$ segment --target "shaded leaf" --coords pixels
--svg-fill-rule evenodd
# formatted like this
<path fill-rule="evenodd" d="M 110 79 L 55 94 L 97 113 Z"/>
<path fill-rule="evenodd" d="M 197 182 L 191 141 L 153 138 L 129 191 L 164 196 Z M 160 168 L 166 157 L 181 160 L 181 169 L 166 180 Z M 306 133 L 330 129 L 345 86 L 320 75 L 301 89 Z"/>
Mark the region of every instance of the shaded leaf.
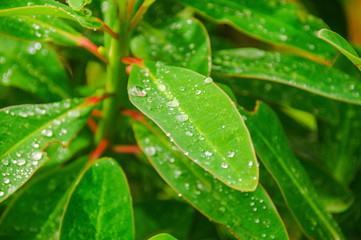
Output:
<path fill-rule="evenodd" d="M 160 234 L 159 234 L 155 236 L 154 236 L 148 240 L 175 240 L 177 239 L 172 236 L 168 234 L 164 233 Z"/>
<path fill-rule="evenodd" d="M 57 141 L 66 146 L 77 132 L 82 128 L 94 106 L 93 102 L 90 102 L 85 99 L 70 99 L 65 101 L 48 104 L 28 105 L 23 105 L 10 107 L 0 110 L 0 172 L 4 173 L 0 176 L 0 200 L 2 201 L 15 191 L 28 180 L 37 169 L 48 159 L 43 150 L 52 142 Z"/>
<path fill-rule="evenodd" d="M 287 234 L 275 208 L 271 200 L 261 186 L 257 187 L 254 192 L 241 192 L 231 188 L 215 178 L 211 174 L 200 167 L 179 151 L 175 145 L 171 143 L 164 134 L 152 126 L 145 127 L 141 123 L 135 122 L 133 127 L 137 140 L 143 151 L 148 154 L 148 158 L 153 166 L 167 183 L 171 186 L 196 208 L 210 219 L 216 222 L 224 225 L 240 239 L 262 239 L 267 236 L 273 239 L 288 239 Z"/>
<path fill-rule="evenodd" d="M 246 118 L 245 122 L 250 131 L 257 154 L 269 172 L 273 177 L 280 189 L 284 198 L 290 209 L 305 233 L 309 238 L 322 239 L 344 239 L 344 237 L 331 215 L 327 213 L 318 201 L 316 193 L 307 174 L 300 163 L 294 156 L 288 144 L 281 125 L 276 116 L 265 104 L 260 103 L 255 114 L 250 114 L 240 109 L 239 110 Z"/>
<path fill-rule="evenodd" d="M 61 223 L 59 239 L 133 239 L 134 234 L 133 225 L 133 213 L 130 193 L 127 181 L 124 173 L 118 164 L 113 160 L 109 158 L 102 158 L 93 163 L 86 171 L 76 184 L 66 205 Z"/>
<path fill-rule="evenodd" d="M 68 98 L 72 95 L 69 80 L 57 57 L 56 52 L 46 46 L 46 44 L 38 42 L 24 42 L 0 35 L 0 75 L 3 76 L 1 80 L 1 84 L 9 86 L 14 86 L 20 88 L 48 101 L 53 101 L 60 100 L 64 98 Z M 47 62 L 47 66 L 43 64 Z"/>
<path fill-rule="evenodd" d="M 298 51 L 302 54 L 316 57 L 315 54 L 327 60 L 332 59 L 335 55 L 335 50 L 317 38 L 315 32 L 328 26 L 323 21 L 309 14 L 295 4 L 274 0 L 261 0 L 256 1 L 252 0 L 235 1 L 229 0 L 209 0 L 206 4 L 202 1 L 186 0 L 179 0 L 177 1 L 188 5 L 196 9 L 200 14 L 210 18 L 220 23 L 224 23 L 229 24 L 239 30 L 253 37 L 267 42 Z"/>
<path fill-rule="evenodd" d="M 242 118 L 237 111 L 233 103 L 224 92 L 215 85 L 212 80 L 187 69 L 167 66 L 146 61 L 141 67 L 133 63 L 128 86 L 131 102 L 139 109 L 159 125 L 162 129 L 188 157 L 222 181 L 234 188 L 246 191 L 254 190 L 258 182 L 258 169 L 254 151 L 248 132 L 244 125 Z"/>
<path fill-rule="evenodd" d="M 161 61 L 167 64 L 182 67 L 184 67 L 204 75 L 209 75 L 211 66 L 210 49 L 210 42 L 205 28 L 198 20 L 189 18 L 190 19 L 182 19 L 176 19 L 168 25 L 164 26 L 160 29 L 157 29 L 148 24 L 143 22 L 138 28 L 140 34 L 132 39 L 131 44 L 132 53 L 139 58 L 156 61 Z"/>
<path fill-rule="evenodd" d="M 58 232 L 60 221 L 70 190 L 86 159 L 84 158 L 60 170 L 51 171 L 31 182 L 22 189 L 11 202 L 6 211 L 2 216 L 0 222 L 0 238 L 3 239 L 57 239 Z"/>
<path fill-rule="evenodd" d="M 351 45 L 341 36 L 335 32 L 332 31 L 328 29 L 323 29 L 318 32 L 318 37 L 324 40 L 335 47 L 336 48 L 343 54 L 353 63 L 357 66 L 360 71 L 361 69 L 361 60 L 357 53 Z"/>
<path fill-rule="evenodd" d="M 360 81 L 336 69 L 322 65 L 306 59 L 290 55 L 263 51 L 258 49 L 250 48 L 244 48 L 242 49 L 233 49 L 220 51 L 214 54 L 212 72 L 216 74 L 246 78 L 255 78 L 268 81 L 276 82 L 291 86 L 329 98 L 361 105 L 361 85 Z"/>

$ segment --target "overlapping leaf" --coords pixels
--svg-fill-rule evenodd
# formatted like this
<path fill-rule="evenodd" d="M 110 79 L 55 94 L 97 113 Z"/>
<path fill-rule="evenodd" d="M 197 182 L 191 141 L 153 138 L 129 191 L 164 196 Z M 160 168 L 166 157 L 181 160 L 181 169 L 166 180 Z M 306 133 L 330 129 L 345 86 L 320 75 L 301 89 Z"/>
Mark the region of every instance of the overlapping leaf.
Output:
<path fill-rule="evenodd" d="M 133 214 L 130 194 L 128 184 L 124 173 L 117 163 L 113 160 L 108 158 L 102 158 L 93 163 L 87 170 L 76 185 L 67 203 L 61 225 L 59 239 L 124 239 L 126 240 L 134 238 L 133 221 Z"/>
<path fill-rule="evenodd" d="M 258 155 L 269 172 L 273 177 L 277 183 L 282 193 L 287 204 L 305 233 L 309 238 L 322 239 L 344 239 L 343 235 L 340 231 L 336 223 L 328 213 L 323 208 L 317 199 L 317 196 L 305 171 L 299 162 L 294 156 L 290 148 L 287 143 L 287 139 L 283 132 L 282 128 L 275 114 L 266 105 L 261 103 L 258 107 L 256 114 L 250 114 L 239 109 L 245 117 L 245 122 L 250 131 L 255 148 Z"/>
<path fill-rule="evenodd" d="M 72 9 L 73 9 L 77 11 L 81 10 L 85 5 L 90 3 L 92 1 L 90 0 L 69 0 L 67 1 L 69 5 Z"/>
<path fill-rule="evenodd" d="M 210 219 L 225 226 L 229 229 L 240 239 L 263 239 L 268 236 L 271 239 L 288 239 L 286 231 L 280 218 L 272 202 L 267 194 L 260 185 L 254 192 L 240 192 L 229 187 L 220 181 L 214 178 L 211 174 L 195 164 L 181 152 L 169 140 L 163 133 L 154 126 L 148 125 L 148 128 L 136 121 L 133 126 L 137 140 L 142 149 L 147 155 L 151 163 L 167 183 L 171 186 L 196 208 Z"/>
<path fill-rule="evenodd" d="M 235 49 L 220 51 L 214 54 L 212 72 L 217 74 L 247 78 L 255 78 L 268 81 L 276 82 L 291 86 L 329 98 L 361 105 L 361 82 L 358 80 L 336 69 L 319 64 L 309 60 L 294 56 L 280 53 L 267 52 L 252 48 L 245 48 L 241 49 Z"/>
<path fill-rule="evenodd" d="M 140 34 L 131 40 L 131 49 L 134 55 L 139 58 L 156 61 L 161 61 L 167 64 L 186 68 L 195 71 L 204 75 L 209 75 L 211 66 L 210 49 L 210 40 L 204 27 L 197 19 L 182 19 L 176 19 L 170 24 L 165 26 L 161 29 L 157 29 L 145 23 L 138 27 Z"/>
<path fill-rule="evenodd" d="M 327 27 L 323 21 L 309 14 L 296 5 L 290 3 L 274 0 L 257 0 L 259 1 L 249 0 L 236 1 L 228 0 L 210 0 L 206 2 L 190 0 L 177 0 L 177 1 L 188 5 L 196 9 L 199 13 L 220 23 L 226 23 L 247 34 L 263 41 L 279 45 L 300 51 L 307 55 L 317 55 L 327 60 L 332 59 L 335 55 L 336 51 L 316 37 L 316 31 L 321 29 Z"/>
<path fill-rule="evenodd" d="M 168 234 L 164 233 L 160 234 L 159 234 L 155 236 L 154 236 L 148 240 L 175 240 L 177 239 L 172 236 Z"/>
<path fill-rule="evenodd" d="M 0 223 L 0 238 L 3 239 L 57 239 L 60 220 L 70 191 L 69 191 L 81 169 L 84 164 L 84 158 L 60 170 L 52 171 L 42 176 L 22 189 L 16 197 L 11 202 L 1 218 Z"/>
<path fill-rule="evenodd" d="M 189 70 L 146 61 L 140 66 L 133 64 L 128 89 L 132 103 L 159 125 L 162 129 L 188 157 L 222 181 L 234 188 L 246 191 L 254 190 L 258 182 L 258 166 L 248 132 L 244 125 L 242 118 L 237 111 L 233 103 L 224 92 L 215 85 L 212 80 Z"/>
<path fill-rule="evenodd" d="M 336 48 L 343 54 L 354 64 L 358 67 L 359 70 L 361 70 L 361 60 L 357 53 L 349 43 L 342 37 L 338 34 L 328 29 L 323 29 L 318 32 L 318 37 L 324 40 L 332 45 Z"/>
<path fill-rule="evenodd" d="M 64 98 L 68 98 L 72 95 L 69 80 L 56 55 L 55 51 L 47 47 L 46 44 L 38 42 L 25 42 L 12 39 L 5 36 L 0 36 L 0 74 L 2 77 L 1 84 L 20 88 L 48 101 L 56 101 Z M 47 62 L 47 66 L 43 64 Z"/>
<path fill-rule="evenodd" d="M 43 151 L 50 142 L 58 141 L 65 146 L 83 126 L 94 106 L 94 102 L 86 99 L 70 99 L 63 101 L 50 104 L 24 105 L 10 107 L 0 110 L 0 171 L 2 174 L 0 178 L 0 201 L 2 201 L 15 191 L 30 178 L 35 171 L 47 160 L 47 156 Z"/>

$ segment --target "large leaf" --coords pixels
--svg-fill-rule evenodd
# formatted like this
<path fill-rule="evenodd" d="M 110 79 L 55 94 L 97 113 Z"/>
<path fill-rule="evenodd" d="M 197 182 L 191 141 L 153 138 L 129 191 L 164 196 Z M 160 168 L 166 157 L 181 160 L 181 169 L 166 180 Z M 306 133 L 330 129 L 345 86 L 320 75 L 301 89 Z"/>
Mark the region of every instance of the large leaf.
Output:
<path fill-rule="evenodd" d="M 343 54 L 353 63 L 357 66 L 360 71 L 361 69 L 361 60 L 357 53 L 351 45 L 342 37 L 338 34 L 328 29 L 323 29 L 318 32 L 318 37 L 324 40 L 332 45 L 336 48 Z"/>
<path fill-rule="evenodd" d="M 213 79 L 217 82 L 223 83 L 229 86 L 238 98 L 245 97 L 249 97 L 267 102 L 268 103 L 276 104 L 282 106 L 291 107 L 312 113 L 312 114 L 321 119 L 331 122 L 337 121 L 339 117 L 336 105 L 334 101 L 312 93 L 290 86 L 275 82 L 265 81 L 257 79 L 250 79 L 246 78 L 242 79 L 229 77 L 216 77 Z M 241 105 L 243 101 L 239 100 Z"/>
<path fill-rule="evenodd" d="M 43 15 L 63 18 L 71 20 L 76 21 L 84 27 L 92 29 L 99 29 L 104 27 L 104 23 L 99 19 L 90 16 L 85 12 L 83 15 L 81 12 L 73 10 L 73 9 L 66 5 L 54 0 L 34 0 L 30 1 L 18 0 L 13 0 L 9 1 L 0 1 L 0 17 L 19 16 L 26 16 Z M 88 2 L 90 0 L 81 0 L 84 2 Z M 80 0 L 72 0 L 68 2 L 72 2 Z"/>
<path fill-rule="evenodd" d="M 260 103 L 255 114 L 249 114 L 239 109 L 244 115 L 246 119 L 245 121 L 250 131 L 257 154 L 269 172 L 273 177 L 278 185 L 287 204 L 305 233 L 309 238 L 322 239 L 344 239 L 343 235 L 340 231 L 336 223 L 332 218 L 324 209 L 318 201 L 316 193 L 307 174 L 300 163 L 294 156 L 289 146 L 281 125 L 273 111 L 264 104 Z"/>
<path fill-rule="evenodd" d="M 58 231 L 62 214 L 70 191 L 69 190 L 84 164 L 84 158 L 60 170 L 52 171 L 40 177 L 34 181 L 30 181 L 16 196 L 11 202 L 1 218 L 0 223 L 0 239 L 9 239 L 57 239 Z"/>
<path fill-rule="evenodd" d="M 306 55 L 316 55 L 329 60 L 335 56 L 335 50 L 317 38 L 315 32 L 321 29 L 327 27 L 321 20 L 307 13 L 296 5 L 276 0 L 257 0 L 259 1 L 249 0 L 236 1 L 228 0 L 210 0 L 206 2 L 190 0 L 177 0 L 196 9 L 199 13 L 220 23 L 226 23 L 247 34 L 255 38 L 271 43 L 297 50 Z"/>
<path fill-rule="evenodd" d="M 2 174 L 0 177 L 0 201 L 2 201 L 15 191 L 47 160 L 47 156 L 43 150 L 52 142 L 57 141 L 66 146 L 77 132 L 82 128 L 94 106 L 94 102 L 86 99 L 70 99 L 63 101 L 50 104 L 24 105 L 10 107 L 0 110 L 0 171 Z"/>
<path fill-rule="evenodd" d="M 134 55 L 139 58 L 156 61 L 161 61 L 167 64 L 182 67 L 184 67 L 204 75 L 209 75 L 211 66 L 210 47 L 210 42 L 205 28 L 198 20 L 189 18 L 187 19 L 180 18 L 182 19 L 176 19 L 171 23 L 159 29 L 154 28 L 150 25 L 146 23 L 141 24 L 138 28 L 141 34 L 132 39 L 131 44 L 131 49 Z"/>
<path fill-rule="evenodd" d="M 200 167 L 178 150 L 161 131 L 152 126 L 148 125 L 148 128 L 136 121 L 133 126 L 137 140 L 142 149 L 146 154 L 151 163 L 166 182 L 171 186 L 196 208 L 210 219 L 225 226 L 229 229 L 240 239 L 262 239 L 266 237 L 273 239 L 288 239 L 287 235 L 282 222 L 270 198 L 261 186 L 257 187 L 254 192 L 241 192 L 231 188 L 212 176 L 211 174 Z"/>
<path fill-rule="evenodd" d="M 133 213 L 131 199 L 128 184 L 124 173 L 118 164 L 113 160 L 109 158 L 102 158 L 91 165 L 77 183 L 67 203 L 61 223 L 59 239 L 134 239 L 133 220 Z"/>
<path fill-rule="evenodd" d="M 253 147 L 250 140 L 249 134 L 240 115 L 236 109 L 234 104 L 223 91 L 214 84 L 211 78 L 207 78 L 192 71 L 176 67 L 167 66 L 146 61 L 140 66 L 133 64 L 128 89 L 132 103 L 161 127 L 164 131 L 188 157 L 222 181 L 234 188 L 245 191 L 250 191 L 256 188 L 258 181 L 258 167 Z"/>
<path fill-rule="evenodd" d="M 47 47 L 46 44 L 38 42 L 23 42 L 0 35 L 0 74 L 2 77 L 1 84 L 20 88 L 48 101 L 53 101 L 60 100 L 64 98 L 69 98 L 71 94 L 70 82 L 56 55 L 55 51 Z M 43 64 L 47 62 L 47 66 Z"/>
<path fill-rule="evenodd" d="M 160 234 L 159 234 L 155 236 L 154 236 L 148 240 L 175 240 L 177 239 L 172 236 L 168 234 L 164 233 Z"/>
<path fill-rule="evenodd" d="M 237 49 L 225 50 L 215 53 L 213 60 L 212 72 L 216 74 L 246 78 L 255 78 L 268 81 L 276 82 L 291 86 L 329 98 L 361 105 L 361 85 L 360 81 L 336 69 L 322 65 L 306 59 L 290 55 L 263 51 L 258 49 L 250 48 Z"/>

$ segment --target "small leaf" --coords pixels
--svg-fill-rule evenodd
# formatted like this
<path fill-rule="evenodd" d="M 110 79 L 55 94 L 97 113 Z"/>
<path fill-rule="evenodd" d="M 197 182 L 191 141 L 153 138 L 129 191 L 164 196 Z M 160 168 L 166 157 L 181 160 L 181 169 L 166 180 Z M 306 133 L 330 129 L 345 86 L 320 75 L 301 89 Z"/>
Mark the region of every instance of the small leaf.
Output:
<path fill-rule="evenodd" d="M 251 114 L 239 109 L 239 110 L 246 118 L 245 122 L 250 131 L 257 154 L 270 174 L 271 174 L 279 187 L 285 200 L 296 219 L 305 233 L 309 238 L 322 239 L 345 239 L 336 223 L 332 218 L 332 216 L 326 212 L 318 201 L 316 193 L 307 174 L 300 163 L 294 156 L 289 146 L 281 125 L 276 116 L 265 104 L 260 103 L 255 114 Z"/>
<path fill-rule="evenodd" d="M 73 185 L 82 167 L 87 159 L 82 158 L 62 169 L 48 172 L 33 181 L 31 180 L 28 185 L 21 189 L 14 199 L 13 199 L 4 213 L 1 217 L 0 224 L 0 239 L 57 239 L 58 232 L 60 221 L 70 190 L 69 188 Z"/>
<path fill-rule="evenodd" d="M 211 220 L 224 225 L 236 236 L 240 239 L 255 239 L 263 239 L 268 236 L 271 239 L 288 239 L 287 233 L 279 216 L 271 200 L 265 191 L 261 186 L 257 187 L 254 192 L 241 192 L 229 187 L 214 177 L 208 172 L 197 165 L 176 148 L 162 132 L 149 124 L 147 127 L 136 121 L 133 125 L 134 132 L 139 145 L 145 153 L 154 152 L 154 154 L 146 155 L 153 166 L 165 181 L 190 203 L 197 209 Z"/>
<path fill-rule="evenodd" d="M 43 150 L 52 142 L 57 141 L 66 146 L 77 132 L 82 128 L 94 106 L 92 103 L 88 103 L 85 99 L 70 99 L 65 101 L 48 104 L 28 105 L 23 105 L 10 107 L 0 110 L 0 170 L 3 174 L 0 177 L 0 201 L 2 201 L 14 192 L 29 179 L 38 168 L 48 159 Z"/>
<path fill-rule="evenodd" d="M 325 60 L 332 60 L 335 56 L 336 51 L 316 37 L 315 31 L 328 27 L 323 21 L 309 14 L 298 6 L 291 3 L 274 0 L 247 0 L 243 1 L 223 0 L 208 0 L 207 2 L 190 0 L 179 0 L 177 1 L 188 5 L 196 9 L 200 14 L 210 18 L 220 23 L 226 23 L 247 34 L 255 38 L 293 50 L 297 50 L 300 54 L 305 55 L 311 58 L 317 58 L 321 57 Z"/>
<path fill-rule="evenodd" d="M 20 88 L 48 101 L 58 101 L 65 98 L 68 98 L 72 95 L 70 86 L 70 82 L 65 72 L 58 59 L 55 51 L 47 47 L 46 43 L 34 42 L 26 42 L 17 40 L 1 35 L 0 38 L 0 75 L 3 76 L 0 83 L 7 86 L 14 86 Z M 43 64 L 47 62 L 47 66 Z"/>
<path fill-rule="evenodd" d="M 129 239 L 133 239 L 134 234 L 133 225 L 133 213 L 131 199 L 127 181 L 123 171 L 115 161 L 109 158 L 102 158 L 93 163 L 86 171 L 76 185 L 67 203 L 61 224 L 59 239 Z"/>
<path fill-rule="evenodd" d="M 209 75 L 211 66 L 210 49 L 210 40 L 205 28 L 198 20 L 189 18 L 188 19 L 178 18 L 168 25 L 164 26 L 160 29 L 157 29 L 148 24 L 143 22 L 138 28 L 141 34 L 132 39 L 131 44 L 131 50 L 136 57 L 148 60 L 159 61 L 163 62 L 167 64 L 187 68 L 204 75 Z"/>
<path fill-rule="evenodd" d="M 351 45 L 341 36 L 335 32 L 332 31 L 328 29 L 323 29 L 318 32 L 318 36 L 321 40 L 322 39 L 332 45 L 336 48 L 344 55 L 354 64 L 357 66 L 360 71 L 361 71 L 361 60 L 357 53 Z"/>
<path fill-rule="evenodd" d="M 165 233 L 161 233 L 163 234 L 159 234 L 150 238 L 149 240 L 177 240 L 177 239 L 170 235 Z"/>
<path fill-rule="evenodd" d="M 147 61 L 140 67 L 133 63 L 128 86 L 131 102 L 139 109 L 159 125 L 162 129 L 188 157 L 222 181 L 233 188 L 245 191 L 251 191 L 256 188 L 258 181 L 258 167 L 253 147 L 247 130 L 244 125 L 243 121 L 233 103 L 224 92 L 215 85 L 212 80 L 187 69 L 162 65 Z M 145 152 L 150 156 L 153 152 Z"/>
<path fill-rule="evenodd" d="M 304 90 L 309 92 L 340 101 L 361 105 L 361 85 L 360 81 L 336 69 L 302 58 L 281 53 L 267 52 L 258 49 L 250 48 L 243 48 L 239 49 L 233 49 L 220 51 L 214 54 L 212 70 L 214 74 L 247 78 L 255 78 L 267 81 L 277 82 Z"/>
<path fill-rule="evenodd" d="M 13 0 L 9 1 L 0 1 L 0 17 L 21 16 L 26 17 L 24 16 L 44 15 L 54 17 L 58 17 L 76 21 L 84 27 L 92 29 L 99 29 L 105 27 L 103 22 L 101 20 L 91 16 L 85 12 L 83 15 L 79 12 L 73 10 L 68 6 L 57 1 L 51 0 L 32 0 L 31 2 L 27 1 L 19 0 Z M 73 3 L 78 2 L 88 3 L 91 0 L 67 0 Z"/>
<path fill-rule="evenodd" d="M 77 11 L 81 10 L 84 6 L 92 2 L 90 1 L 92 0 L 67 0 L 67 2 L 71 8 Z"/>

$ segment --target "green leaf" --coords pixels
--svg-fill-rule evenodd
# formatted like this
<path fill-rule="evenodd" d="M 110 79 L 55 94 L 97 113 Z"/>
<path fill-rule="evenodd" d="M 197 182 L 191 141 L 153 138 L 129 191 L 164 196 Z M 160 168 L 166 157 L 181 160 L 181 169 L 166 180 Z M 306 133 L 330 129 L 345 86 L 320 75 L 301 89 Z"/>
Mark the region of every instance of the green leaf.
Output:
<path fill-rule="evenodd" d="M 256 188 L 258 181 L 258 167 L 253 147 L 247 130 L 241 116 L 236 109 L 234 104 L 222 90 L 214 84 L 212 80 L 189 70 L 146 61 L 141 67 L 133 63 L 128 86 L 131 101 L 135 106 L 159 125 L 162 129 L 188 157 L 226 184 L 236 189 L 250 192 Z"/>
<path fill-rule="evenodd" d="M 132 52 L 136 57 L 148 60 L 161 61 L 167 64 L 187 68 L 204 75 L 209 75 L 211 66 L 210 47 L 210 42 L 205 28 L 198 20 L 190 18 L 186 19 L 180 18 L 182 19 L 176 19 L 168 25 L 164 26 L 160 29 L 157 29 L 148 24 L 143 22 L 138 28 L 140 35 L 133 38 L 130 45 Z"/>
<path fill-rule="evenodd" d="M 28 185 L 21 189 L 14 199 L 13 198 L 0 220 L 0 239 L 9 239 L 57 239 L 58 232 L 60 221 L 70 190 L 69 188 L 73 185 L 86 159 L 83 158 L 62 169 L 48 172 L 34 181 L 30 181 Z"/>
<path fill-rule="evenodd" d="M 262 162 L 277 183 L 287 204 L 303 230 L 309 238 L 322 239 L 344 239 L 343 235 L 340 231 L 336 222 L 332 219 L 331 215 L 326 212 L 318 201 L 317 196 L 311 182 L 302 166 L 294 156 L 289 146 L 281 125 L 272 110 L 262 103 L 260 103 L 255 114 L 248 113 L 239 109 L 239 110 L 246 118 L 245 122 L 250 131 L 256 151 Z"/>
<path fill-rule="evenodd" d="M 63 18 L 78 22 L 80 24 L 84 27 L 92 29 L 100 29 L 105 27 L 103 22 L 101 20 L 91 16 L 89 16 L 89 12 L 85 11 L 84 10 L 84 14 L 74 10 L 68 6 L 57 1 L 51 0 L 32 0 L 31 2 L 27 1 L 19 0 L 13 0 L 9 1 L 0 1 L 0 17 L 21 16 L 23 17 L 28 16 L 40 15 Z M 86 3 L 91 2 L 88 0 L 68 0 L 69 3 L 81 2 Z"/>
<path fill-rule="evenodd" d="M 341 36 L 335 32 L 332 31 L 328 29 L 323 29 L 318 32 L 318 36 L 321 40 L 322 39 L 330 44 L 336 48 L 344 55 L 354 64 L 355 64 L 360 71 L 361 71 L 361 60 L 357 53 L 351 45 Z"/>
<path fill-rule="evenodd" d="M 77 183 L 67 203 L 61 223 L 59 239 L 133 239 L 134 234 L 133 225 L 133 213 L 130 193 L 127 181 L 124 173 L 118 164 L 113 160 L 109 158 L 102 158 L 92 164 Z"/>
<path fill-rule="evenodd" d="M 304 90 L 318 95 L 337 100 L 361 105 L 361 85 L 360 81 L 336 69 L 322 65 L 306 59 L 290 55 L 271 52 L 266 52 L 258 49 L 250 48 L 244 48 L 240 49 L 235 49 L 220 51 L 214 54 L 212 72 L 216 74 L 246 78 L 255 78 L 267 81 L 277 82 Z"/>
<path fill-rule="evenodd" d="M 220 23 L 226 23 L 247 34 L 257 39 L 284 47 L 297 51 L 301 54 L 314 58 L 318 56 L 326 60 L 331 60 L 335 55 L 335 50 L 317 38 L 315 32 L 328 26 L 323 21 L 309 14 L 294 4 L 275 0 L 260 0 L 256 1 L 252 0 L 235 1 L 229 0 L 208 0 L 207 2 L 190 0 L 177 0 L 194 8 L 202 15 L 210 18 Z"/>
<path fill-rule="evenodd" d="M 70 99 L 65 101 L 48 104 L 28 105 L 23 105 L 10 107 L 0 110 L 0 145 L 2 146 L 0 150 L 0 170 L 3 174 L 0 177 L 0 201 L 2 201 L 14 192 L 29 179 L 38 168 L 48 159 L 43 150 L 52 142 L 57 141 L 66 146 L 77 132 L 82 128 L 94 106 L 93 102 L 85 99 Z"/>
<path fill-rule="evenodd" d="M 163 234 L 159 234 L 155 236 L 154 236 L 148 240 L 177 240 L 177 239 L 170 235 L 165 233 L 161 233 Z"/>
<path fill-rule="evenodd" d="M 265 191 L 261 186 L 257 187 L 254 192 L 241 192 L 229 187 L 217 179 L 193 162 L 177 149 L 161 131 L 149 125 L 148 128 L 136 121 L 133 125 L 133 127 L 138 143 L 144 152 L 148 154 L 148 158 L 153 166 L 166 182 L 197 209 L 213 221 L 224 225 L 240 239 L 263 239 L 266 237 L 273 239 L 288 239 L 286 231 L 280 218 L 271 200 Z"/>
<path fill-rule="evenodd" d="M 333 100 L 324 98 L 324 97 L 310 93 L 294 87 L 275 82 L 265 81 L 257 79 L 251 79 L 245 78 L 243 79 L 227 77 L 215 77 L 214 79 L 217 83 L 220 82 L 228 85 L 238 97 L 250 97 L 281 106 L 287 106 L 306 111 L 325 121 L 332 122 L 337 121 L 339 117 L 336 104 Z M 238 100 L 241 105 L 243 105 L 241 100 Z"/>
<path fill-rule="evenodd" d="M 84 6 L 92 2 L 90 1 L 92 0 L 67 0 L 67 2 L 71 8 L 77 11 L 81 10 Z"/>
<path fill-rule="evenodd" d="M 7 86 L 12 86 L 20 88 L 48 101 L 58 101 L 65 98 L 68 98 L 72 95 L 70 86 L 70 82 L 65 72 L 58 59 L 55 51 L 47 47 L 46 43 L 34 42 L 24 42 L 0 35 L 0 75 L 3 76 L 0 83 Z M 47 62 L 47 66 L 43 64 Z"/>

